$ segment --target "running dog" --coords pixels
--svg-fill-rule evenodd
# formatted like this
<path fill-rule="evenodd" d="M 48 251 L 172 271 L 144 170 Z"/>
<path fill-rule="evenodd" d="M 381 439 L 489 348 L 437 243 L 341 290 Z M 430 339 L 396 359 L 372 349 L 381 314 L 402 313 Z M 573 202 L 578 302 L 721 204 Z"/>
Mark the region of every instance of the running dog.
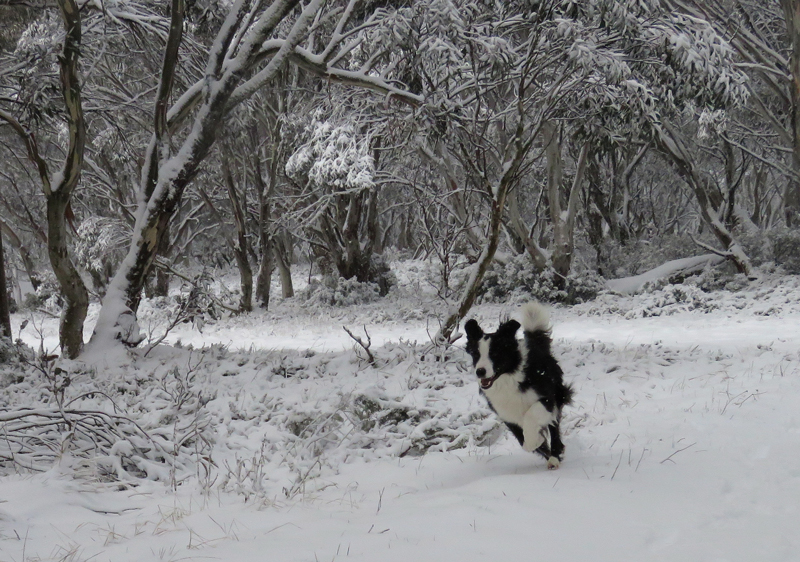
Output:
<path fill-rule="evenodd" d="M 571 403 L 573 391 L 571 386 L 563 382 L 563 372 L 550 350 L 551 342 L 548 312 L 541 304 L 532 302 L 522 308 L 522 324 L 513 319 L 502 323 L 494 333 L 484 333 L 474 318 L 464 324 L 467 337 L 466 351 L 471 355 L 482 393 L 487 399 L 491 408 L 506 425 L 526 451 L 539 453 L 546 459 L 548 469 L 558 469 L 563 458 L 564 449 L 559 426 L 563 407 Z M 524 340 L 518 340 L 515 335 L 521 326 L 524 332 Z"/>

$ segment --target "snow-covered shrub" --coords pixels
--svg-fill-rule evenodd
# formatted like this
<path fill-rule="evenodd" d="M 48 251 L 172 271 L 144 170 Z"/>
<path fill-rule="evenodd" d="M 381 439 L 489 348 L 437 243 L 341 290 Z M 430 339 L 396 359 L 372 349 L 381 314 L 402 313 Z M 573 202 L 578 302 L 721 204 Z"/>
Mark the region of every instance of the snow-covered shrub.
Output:
<path fill-rule="evenodd" d="M 185 282 L 181 287 L 177 302 L 177 307 L 174 312 L 177 321 L 185 323 L 191 322 L 202 334 L 202 327 L 207 323 L 212 323 L 221 317 L 217 300 L 211 288 L 212 279 L 207 270 L 203 270 L 200 274 L 196 275 L 191 282 Z"/>
<path fill-rule="evenodd" d="M 731 268 L 709 268 L 699 273 L 688 277 L 684 280 L 684 284 L 698 287 L 705 292 L 720 291 L 738 292 L 746 288 L 750 282 L 744 274 L 737 273 Z"/>
<path fill-rule="evenodd" d="M 743 248 L 753 264 L 765 268 L 781 266 L 786 273 L 795 274 L 800 273 L 800 229 L 792 229 L 784 227 L 778 227 L 768 230 L 750 230 L 740 229 L 735 232 L 736 238 Z"/>
<path fill-rule="evenodd" d="M 314 280 L 299 294 L 300 298 L 310 305 L 335 306 L 341 307 L 364 304 L 377 301 L 381 298 L 379 284 L 369 282 L 360 282 L 354 278 L 346 279 L 340 277 L 335 280 L 327 279 L 322 282 Z"/>
<path fill-rule="evenodd" d="M 204 407 L 212 395 L 205 393 L 209 388 L 194 384 L 198 363 L 165 366 L 166 372 L 161 375 L 134 369 L 119 371 L 99 377 L 93 369 L 78 362 L 26 361 L 24 376 L 5 377 L 6 384 L 0 386 L 0 407 L 5 412 L 0 426 L 0 469 L 44 471 L 57 461 L 71 468 L 77 476 L 106 481 L 134 482 L 141 479 L 158 480 L 176 485 L 180 480 L 197 473 L 201 465 L 208 471 L 211 438 L 208 430 L 209 420 Z"/>
<path fill-rule="evenodd" d="M 604 280 L 592 272 L 587 271 L 571 273 L 567 279 L 564 289 L 556 288 L 555 274 L 552 270 L 536 273 L 526 255 L 518 255 L 509 259 L 503 264 L 496 261 L 485 275 L 479 294 L 484 302 L 521 302 L 532 300 L 555 303 L 574 304 L 593 299 L 605 288 Z"/>
<path fill-rule="evenodd" d="M 800 274 L 800 229 L 779 228 L 769 232 L 769 237 L 772 243 L 775 262 L 784 268 L 787 273 L 796 274 Z"/>
<path fill-rule="evenodd" d="M 64 303 L 57 280 L 51 270 L 49 269 L 42 274 L 39 286 L 34 293 L 27 293 L 24 298 L 22 308 L 28 310 L 44 309 L 52 313 L 58 313 L 61 309 Z"/>
<path fill-rule="evenodd" d="M 637 318 L 672 315 L 680 312 L 693 311 L 710 312 L 719 308 L 712 297 L 698 286 L 690 284 L 683 284 L 677 285 L 667 284 L 662 287 L 646 293 L 639 306 L 625 313 L 625 318 L 630 319 Z"/>
<path fill-rule="evenodd" d="M 491 444 L 503 434 L 502 426 L 475 393 L 468 393 L 475 400 L 464 400 L 463 387 L 469 379 L 464 370 L 466 353 L 451 347 L 446 354 L 421 353 L 422 348 L 403 342 L 383 346 L 375 351 L 377 367 L 359 362 L 352 352 L 313 354 L 287 350 L 260 356 L 250 356 L 262 372 L 273 373 L 254 387 L 251 377 L 226 377 L 221 384 L 235 386 L 237 392 L 226 391 L 208 404 L 209 409 L 217 414 L 220 426 L 216 434 L 229 436 L 217 444 L 216 451 L 233 450 L 236 460 L 226 463 L 220 479 L 221 488 L 264 501 L 274 501 L 276 495 L 286 497 L 313 490 L 315 478 L 335 471 L 351 458 L 379 458 L 421 455 L 429 451 L 445 451 L 471 446 Z M 228 372 L 225 363 L 240 363 L 243 355 L 229 352 L 220 359 L 219 371 Z"/>
<path fill-rule="evenodd" d="M 10 338 L 0 338 L 0 388 L 4 388 L 10 384 L 23 381 L 27 372 L 30 368 L 29 364 L 33 362 L 34 358 L 33 350 L 25 345 L 20 341 L 12 342 Z M 0 409 L 7 407 L 0 399 Z"/>
<path fill-rule="evenodd" d="M 374 283 L 378 285 L 380 296 L 386 296 L 393 287 L 397 285 L 397 279 L 389 264 L 389 262 L 382 254 L 373 254 L 370 263 L 369 279 Z"/>
<path fill-rule="evenodd" d="M 737 229 L 734 233 L 736 239 L 740 244 L 753 265 L 761 267 L 770 264 L 775 264 L 775 254 L 772 240 L 769 232 L 760 230 Z"/>

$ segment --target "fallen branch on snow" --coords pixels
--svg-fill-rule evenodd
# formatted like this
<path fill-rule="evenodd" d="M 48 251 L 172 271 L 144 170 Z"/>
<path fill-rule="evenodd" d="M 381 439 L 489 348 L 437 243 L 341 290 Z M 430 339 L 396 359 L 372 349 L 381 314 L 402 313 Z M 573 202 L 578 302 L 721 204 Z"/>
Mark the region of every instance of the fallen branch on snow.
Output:
<path fill-rule="evenodd" d="M 646 283 L 680 274 L 685 275 L 701 271 L 707 267 L 719 265 L 726 261 L 726 257 L 717 253 L 698 256 L 669 261 L 651 270 L 636 276 L 606 281 L 608 288 L 613 291 L 625 294 L 633 294 L 641 290 Z"/>

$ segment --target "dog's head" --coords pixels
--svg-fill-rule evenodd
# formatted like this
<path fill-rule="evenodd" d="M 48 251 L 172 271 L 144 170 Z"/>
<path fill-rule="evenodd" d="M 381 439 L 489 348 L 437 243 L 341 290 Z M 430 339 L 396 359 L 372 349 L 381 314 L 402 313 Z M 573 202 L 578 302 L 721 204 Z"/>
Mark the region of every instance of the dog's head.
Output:
<path fill-rule="evenodd" d="M 501 375 L 512 373 L 518 369 L 522 360 L 516 333 L 520 326 L 519 321 L 509 320 L 501 324 L 496 332 L 487 334 L 482 331 L 476 320 L 472 319 L 465 323 L 465 329 L 467 337 L 466 351 L 471 355 L 476 374 L 483 390 L 488 390 Z"/>

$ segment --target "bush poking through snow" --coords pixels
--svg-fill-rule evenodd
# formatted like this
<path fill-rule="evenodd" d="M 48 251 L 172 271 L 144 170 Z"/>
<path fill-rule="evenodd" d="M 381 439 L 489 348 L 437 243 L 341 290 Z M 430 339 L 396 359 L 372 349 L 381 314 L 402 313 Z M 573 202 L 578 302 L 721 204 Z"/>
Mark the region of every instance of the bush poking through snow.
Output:
<path fill-rule="evenodd" d="M 0 468 L 29 471 L 45 471 L 58 462 L 70 467 L 83 477 L 132 483 L 142 479 L 159 480 L 175 485 L 183 479 L 198 472 L 198 466 L 207 460 L 211 441 L 205 433 L 208 423 L 202 411 L 203 401 L 186 384 L 192 370 L 182 374 L 176 370 L 160 380 L 158 386 L 145 387 L 142 394 L 129 395 L 132 387 L 121 380 L 100 384 L 95 373 L 76 362 L 41 361 L 29 364 L 25 377 L 1 389 L 3 409 L 0 413 Z M 155 405 L 160 418 L 143 415 L 142 410 Z M 157 405 L 148 399 L 153 390 L 159 391 L 163 398 Z M 140 408 L 122 409 L 126 401 L 139 404 Z"/>
<path fill-rule="evenodd" d="M 343 307 L 370 303 L 377 301 L 381 298 L 379 284 L 368 282 L 360 282 L 354 278 L 346 279 L 340 277 L 334 281 L 330 280 L 325 282 L 313 281 L 302 292 L 300 296 L 308 305 Z"/>
<path fill-rule="evenodd" d="M 85 478 L 135 483 L 143 479 L 160 480 L 174 487 L 189 477 L 196 477 L 208 491 L 214 486 L 265 502 L 307 493 L 320 484 L 318 477 L 335 472 L 347 459 L 414 456 L 492 442 L 500 436 L 499 423 L 474 391 L 465 402 L 463 387 L 468 379 L 461 351 L 444 355 L 421 352 L 421 347 L 401 342 L 374 349 L 375 366 L 360 360 L 354 351 L 313 354 L 299 351 L 265 352 L 232 352 L 218 345 L 194 351 L 157 347 L 147 356 L 143 350 L 128 351 L 128 365 L 101 374 L 78 362 L 44 363 L 0 389 L 0 431 L 5 437 L 0 444 L 0 465 L 7 470 L 46 470 L 56 462 Z"/>
<path fill-rule="evenodd" d="M 530 300 L 553 303 L 574 304 L 588 301 L 594 299 L 598 293 L 605 289 L 605 283 L 603 279 L 588 271 L 572 273 L 567 279 L 565 289 L 557 289 L 555 282 L 555 272 L 548 270 L 541 273 L 535 272 L 527 256 L 519 255 L 511 258 L 504 265 L 496 261 L 486 274 L 479 292 L 484 302 L 526 302 Z"/>

